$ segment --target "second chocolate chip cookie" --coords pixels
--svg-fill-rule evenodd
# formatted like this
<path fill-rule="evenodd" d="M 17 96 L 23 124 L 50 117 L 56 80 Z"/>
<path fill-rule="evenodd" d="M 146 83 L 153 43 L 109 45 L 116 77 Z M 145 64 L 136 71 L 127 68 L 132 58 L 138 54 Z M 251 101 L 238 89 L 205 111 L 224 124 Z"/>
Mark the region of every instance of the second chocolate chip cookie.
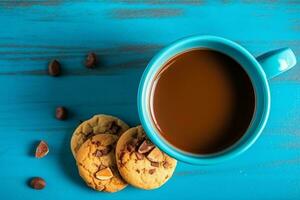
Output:
<path fill-rule="evenodd" d="M 177 161 L 167 155 L 161 151 L 156 147 L 147 139 L 145 134 L 141 126 L 128 129 L 120 138 L 117 144 L 116 149 L 116 155 L 117 165 L 120 173 L 125 180 L 130 184 L 136 187 L 144 189 L 154 189 L 160 187 L 170 179 L 176 167 Z"/>

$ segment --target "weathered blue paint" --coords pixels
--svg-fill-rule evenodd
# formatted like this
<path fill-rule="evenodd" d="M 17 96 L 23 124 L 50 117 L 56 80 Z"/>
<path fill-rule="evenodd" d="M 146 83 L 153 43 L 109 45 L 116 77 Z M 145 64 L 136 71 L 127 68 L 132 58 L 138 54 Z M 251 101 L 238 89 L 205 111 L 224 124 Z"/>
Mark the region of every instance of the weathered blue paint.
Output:
<path fill-rule="evenodd" d="M 255 144 L 246 152 L 237 158 L 218 165 L 208 166 L 196 166 L 180 163 L 173 178 L 162 188 L 152 191 L 143 191 L 129 187 L 120 193 L 112 194 L 97 193 L 87 188 L 79 176 L 69 148 L 69 140 L 73 130 L 80 120 L 89 118 L 96 113 L 106 113 L 116 115 L 128 122 L 132 126 L 140 123 L 137 112 L 136 99 L 139 80 L 149 60 L 162 47 L 179 38 L 196 34 L 205 34 L 221 36 L 238 42 L 256 56 L 269 50 L 284 47 L 293 49 L 299 61 L 300 49 L 300 2 L 296 0 L 260 1 L 243 0 L 239 1 L 179 0 L 105 0 L 94 1 L 82 0 L 51 0 L 21 1 L 0 1 L 0 126 L 0 199 L 136 199 L 137 197 L 145 199 L 179 198 L 224 199 L 300 199 L 300 71 L 299 64 L 294 68 L 270 81 L 272 108 L 266 128 Z M 64 71 L 63 75 L 57 78 L 49 77 L 45 71 L 48 61 L 53 58 L 57 58 L 61 61 Z M 40 139 L 46 140 L 50 146 L 49 156 L 39 160 L 33 157 L 33 144 Z M 100 55 L 102 66 L 94 70 L 87 70 L 83 65 L 85 54 L 90 51 L 95 51 Z M 28 179 L 33 176 L 41 176 L 47 180 L 47 187 L 41 191 L 32 190 L 26 184 Z M 57 121 L 54 117 L 54 110 L 57 105 L 64 105 L 70 109 L 71 117 L 67 122 Z"/>

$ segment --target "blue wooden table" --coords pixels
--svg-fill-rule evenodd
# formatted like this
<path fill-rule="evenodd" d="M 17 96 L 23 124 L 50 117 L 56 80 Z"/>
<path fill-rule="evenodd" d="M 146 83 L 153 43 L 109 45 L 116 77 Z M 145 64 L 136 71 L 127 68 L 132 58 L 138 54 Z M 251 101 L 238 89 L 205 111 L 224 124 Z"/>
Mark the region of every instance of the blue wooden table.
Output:
<path fill-rule="evenodd" d="M 225 37 L 240 43 L 256 55 L 275 48 L 286 47 L 292 48 L 300 61 L 300 0 L 246 0 L 242 1 L 220 0 L 80 0 L 0 0 L 0 163 L 0 199 L 74 199 L 161 199 L 167 197 L 182 199 L 300 199 L 300 65 L 279 77 L 270 81 L 272 101 L 271 115 L 265 130 L 255 145 L 239 157 L 219 165 L 207 166 L 195 166 L 179 163 L 173 178 L 161 188 L 153 191 L 144 191 L 129 187 L 119 193 L 109 194 L 96 192 L 85 186 L 79 175 L 69 148 L 69 142 L 72 132 L 80 120 L 86 119 L 97 113 L 105 113 L 118 116 L 133 126 L 139 124 L 136 102 L 136 95 L 140 76 L 150 58 L 163 46 L 179 38 L 194 34 L 211 34 Z M 35 143 L 42 139 L 48 141 L 50 148 L 50 154 L 41 160 L 33 157 Z M 90 51 L 94 51 L 100 55 L 101 65 L 97 69 L 89 70 L 83 66 L 85 55 Z M 54 78 L 47 75 L 47 63 L 54 58 L 59 59 L 63 66 L 63 76 Z M 40 192 L 27 187 L 27 180 L 34 176 L 42 176 L 47 182 L 47 187 Z M 54 109 L 60 105 L 65 105 L 70 111 L 70 118 L 66 121 L 57 121 L 54 116 Z"/>

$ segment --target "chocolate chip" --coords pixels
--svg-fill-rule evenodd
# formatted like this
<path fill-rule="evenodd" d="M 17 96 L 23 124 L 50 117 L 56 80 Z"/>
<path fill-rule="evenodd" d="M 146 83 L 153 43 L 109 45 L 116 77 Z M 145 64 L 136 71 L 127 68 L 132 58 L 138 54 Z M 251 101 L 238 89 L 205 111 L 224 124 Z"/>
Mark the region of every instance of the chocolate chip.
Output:
<path fill-rule="evenodd" d="M 45 180 L 39 177 L 34 177 L 36 178 L 32 178 L 30 181 L 29 185 L 34 189 L 39 190 L 43 189 L 46 185 L 46 184 Z"/>
<path fill-rule="evenodd" d="M 136 156 L 138 160 L 142 160 L 144 157 L 144 155 L 137 152 L 135 152 Z"/>
<path fill-rule="evenodd" d="M 111 125 L 110 130 L 112 134 L 117 134 L 119 132 L 120 128 L 120 126 L 119 126 L 114 122 L 112 122 Z"/>
<path fill-rule="evenodd" d="M 89 131 L 89 133 L 85 135 L 85 139 L 87 139 L 93 136 L 94 134 L 92 130 L 90 133 Z M 94 144 L 93 141 L 92 144 Z"/>
<path fill-rule="evenodd" d="M 155 148 L 151 150 L 152 151 L 148 153 L 147 158 L 149 160 L 153 162 L 163 162 L 164 160 L 164 156 L 162 152 L 156 147 Z"/>
<path fill-rule="evenodd" d="M 138 169 L 135 170 L 137 171 L 135 172 L 140 173 L 140 170 Z"/>
<path fill-rule="evenodd" d="M 85 64 L 87 68 L 92 68 L 96 67 L 97 63 L 97 57 L 95 53 L 92 52 L 88 54 L 86 59 L 86 63 Z"/>
<path fill-rule="evenodd" d="M 101 142 L 99 141 L 92 141 L 91 143 L 94 145 L 98 146 L 97 147 L 101 145 Z"/>
<path fill-rule="evenodd" d="M 48 74 L 52 76 L 56 76 L 60 75 L 61 71 L 61 65 L 58 60 L 55 60 L 55 59 L 51 61 L 48 65 Z"/>
<path fill-rule="evenodd" d="M 137 138 L 138 137 L 138 133 L 134 133 L 132 136 L 133 138 Z"/>
<path fill-rule="evenodd" d="M 138 152 L 144 154 L 148 152 L 154 148 L 155 146 L 148 140 L 144 140 L 140 146 L 139 147 Z"/>
<path fill-rule="evenodd" d="M 159 163 L 157 162 L 151 162 L 151 166 L 155 167 L 159 167 Z"/>
<path fill-rule="evenodd" d="M 120 156 L 120 159 L 121 161 L 124 156 L 125 154 L 124 148 L 120 153 L 119 158 Z"/>
<path fill-rule="evenodd" d="M 92 144 L 95 144 L 97 147 L 101 145 L 100 141 L 96 141 Z"/>
<path fill-rule="evenodd" d="M 103 156 L 103 152 L 102 154 L 101 150 L 96 150 L 93 155 L 97 157 L 99 157 Z"/>
<path fill-rule="evenodd" d="M 140 145 L 141 142 L 143 142 L 138 140 L 140 139 L 136 138 L 133 138 L 132 141 L 133 144 L 135 144 L 135 146 Z"/>
<path fill-rule="evenodd" d="M 57 107 L 56 110 L 56 118 L 60 120 L 64 120 L 67 119 L 68 113 L 67 114 L 67 109 L 64 107 Z"/>
<path fill-rule="evenodd" d="M 112 149 L 112 147 L 113 146 L 109 145 L 105 148 L 106 149 L 100 150 L 103 156 L 109 154 Z"/>
<path fill-rule="evenodd" d="M 154 169 L 150 169 L 149 172 L 149 174 L 153 175 L 152 174 L 156 171 L 155 167 Z"/>
<path fill-rule="evenodd" d="M 36 149 L 35 156 L 37 158 L 42 158 L 48 154 L 49 150 L 47 143 L 43 141 L 40 141 L 40 142 L 37 147 Z"/>
<path fill-rule="evenodd" d="M 127 151 L 131 152 L 135 150 L 135 146 L 131 143 L 130 143 L 128 144 L 127 145 Z"/>
<path fill-rule="evenodd" d="M 165 168 L 169 168 L 170 167 L 170 163 L 169 163 L 165 161 L 163 164 L 164 169 Z"/>

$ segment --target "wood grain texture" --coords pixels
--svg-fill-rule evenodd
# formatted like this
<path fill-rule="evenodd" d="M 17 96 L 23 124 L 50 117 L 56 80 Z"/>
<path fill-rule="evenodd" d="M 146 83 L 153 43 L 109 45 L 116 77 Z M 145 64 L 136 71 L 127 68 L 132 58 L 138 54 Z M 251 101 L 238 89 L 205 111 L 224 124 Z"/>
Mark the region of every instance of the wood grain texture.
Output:
<path fill-rule="evenodd" d="M 152 8 L 150 9 L 117 9 L 112 12 L 112 17 L 118 19 L 124 19 L 143 18 L 160 18 L 177 17 L 182 15 L 183 14 L 183 10 L 182 9 L 178 9 L 172 8 L 173 9 L 159 8 Z"/>
<path fill-rule="evenodd" d="M 300 199 L 300 71 L 299 64 L 292 70 L 270 81 L 272 104 L 270 118 L 266 128 L 256 144 L 245 153 L 236 159 L 218 165 L 206 166 L 196 166 L 179 163 L 173 178 L 162 188 L 152 191 L 143 191 L 129 187 L 118 194 L 106 194 L 94 192 L 87 188 L 78 175 L 74 160 L 69 149 L 70 136 L 80 120 L 85 120 L 97 113 L 105 113 L 118 116 L 132 126 L 139 124 L 136 103 L 137 89 L 142 72 L 153 55 L 163 47 L 176 39 L 195 34 L 207 34 L 223 36 L 241 44 L 255 55 L 286 46 L 292 48 L 300 61 L 300 36 L 299 32 L 300 12 L 300 1 L 294 0 L 243 0 L 239 1 L 227 0 L 40 0 L 27 1 L 23 0 L 9 1 L 0 0 L 0 21 L 1 25 L 0 38 L 0 128 L 0 199 L 112 199 L 164 199 L 168 198 L 181 199 Z M 49 142 L 50 152 L 48 156 L 40 160 L 33 158 L 33 147 L 40 138 Z M 59 59 L 62 64 L 63 72 L 61 77 L 54 78 L 47 75 L 47 63 L 54 58 Z M 47 188 L 42 191 L 33 191 L 27 185 L 27 180 L 33 176 L 41 176 L 47 180 Z M 101 65 L 92 71 L 84 67 L 85 55 L 91 51 L 97 52 Z M 54 116 L 55 107 L 61 105 L 66 106 L 70 112 L 70 119 L 64 122 L 56 120 Z"/>

